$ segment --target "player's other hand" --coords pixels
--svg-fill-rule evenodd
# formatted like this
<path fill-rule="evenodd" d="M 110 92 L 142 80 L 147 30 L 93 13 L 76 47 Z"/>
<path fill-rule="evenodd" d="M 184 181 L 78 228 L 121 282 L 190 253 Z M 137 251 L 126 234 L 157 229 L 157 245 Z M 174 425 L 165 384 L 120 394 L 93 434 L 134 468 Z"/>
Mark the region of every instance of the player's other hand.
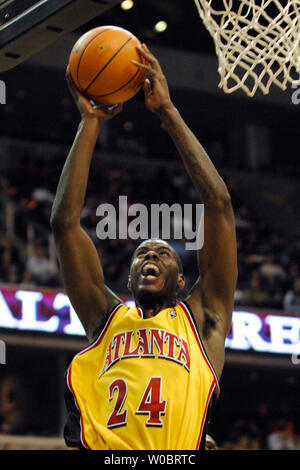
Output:
<path fill-rule="evenodd" d="M 68 65 L 66 72 L 66 77 L 69 89 L 73 97 L 79 111 L 81 115 L 81 119 L 84 120 L 92 119 L 96 118 L 100 124 L 107 120 L 112 118 L 121 112 L 124 104 L 118 104 L 108 107 L 94 104 L 78 90 L 73 81 L 71 77 L 70 71 Z"/>
<path fill-rule="evenodd" d="M 132 61 L 136 66 L 146 71 L 150 77 L 151 81 L 147 78 L 144 83 L 143 87 L 145 96 L 145 103 L 149 110 L 155 113 L 158 113 L 164 109 L 173 106 L 172 102 L 170 98 L 169 90 L 166 78 L 156 57 L 151 53 L 146 45 L 144 44 L 137 46 L 138 51 L 142 56 L 146 60 L 147 64 L 142 64 L 136 61 Z"/>

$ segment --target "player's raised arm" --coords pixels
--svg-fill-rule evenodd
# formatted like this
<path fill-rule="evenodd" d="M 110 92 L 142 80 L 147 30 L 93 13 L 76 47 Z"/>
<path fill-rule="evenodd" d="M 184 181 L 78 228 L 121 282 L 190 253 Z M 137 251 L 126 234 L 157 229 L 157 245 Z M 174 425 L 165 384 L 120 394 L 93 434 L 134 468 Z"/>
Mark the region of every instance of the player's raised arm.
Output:
<path fill-rule="evenodd" d="M 55 239 L 55 243 L 65 288 L 71 302 L 83 325 L 89 340 L 93 339 L 95 331 L 108 311 L 121 301 L 105 286 L 103 272 L 96 249 L 92 241 L 80 225 L 80 219 L 85 197 L 90 166 L 94 149 L 99 132 L 104 121 L 113 117 L 121 111 L 123 106 L 119 105 L 112 109 L 97 109 L 93 107 L 89 100 L 77 91 L 67 71 L 67 78 L 69 87 L 81 115 L 81 119 L 75 139 L 61 174 L 51 215 L 51 224 Z"/>
<path fill-rule="evenodd" d="M 234 293 L 237 277 L 236 240 L 234 217 L 229 193 L 225 184 L 205 151 L 197 139 L 185 123 L 170 98 L 167 82 L 158 61 L 144 44 L 138 49 L 150 65 L 135 65 L 147 71 L 151 78 L 151 84 L 149 80 L 144 83 L 145 100 L 147 107 L 159 116 L 163 127 L 169 134 L 179 151 L 187 171 L 204 204 L 204 246 L 198 253 L 198 260 L 200 276 L 197 282 L 192 289 L 187 300 L 193 311 L 200 330 L 205 337 L 209 330 L 216 332 L 218 337 L 217 344 L 223 350 L 224 341 L 231 323 Z"/>

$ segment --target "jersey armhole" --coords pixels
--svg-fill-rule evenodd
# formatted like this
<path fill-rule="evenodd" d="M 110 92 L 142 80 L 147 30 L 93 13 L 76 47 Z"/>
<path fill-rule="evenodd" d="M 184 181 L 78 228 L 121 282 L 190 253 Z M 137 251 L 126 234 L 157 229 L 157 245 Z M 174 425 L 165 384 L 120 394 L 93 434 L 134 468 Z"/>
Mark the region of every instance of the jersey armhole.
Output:
<path fill-rule="evenodd" d="M 207 433 L 208 427 L 213 416 L 218 398 L 218 390 L 216 386 L 215 386 L 212 394 L 209 401 L 208 405 L 204 424 L 201 438 L 198 450 L 205 450 L 206 437 Z"/>
<path fill-rule="evenodd" d="M 182 301 L 178 304 L 183 307 L 183 309 L 189 320 L 195 335 L 196 339 L 197 340 L 203 355 L 214 377 L 217 393 L 219 396 L 220 392 L 220 387 L 218 379 L 215 371 L 210 361 L 205 349 L 200 333 L 198 329 L 196 321 L 190 306 L 184 301 Z"/>
<path fill-rule="evenodd" d="M 109 311 L 107 313 L 101 322 L 99 326 L 95 329 L 92 340 L 89 343 L 89 347 L 96 342 L 97 342 L 102 333 L 105 329 L 108 322 L 110 322 L 111 318 L 109 317 L 113 317 L 116 312 L 119 308 L 120 307 L 126 305 L 121 302 L 117 304 Z"/>

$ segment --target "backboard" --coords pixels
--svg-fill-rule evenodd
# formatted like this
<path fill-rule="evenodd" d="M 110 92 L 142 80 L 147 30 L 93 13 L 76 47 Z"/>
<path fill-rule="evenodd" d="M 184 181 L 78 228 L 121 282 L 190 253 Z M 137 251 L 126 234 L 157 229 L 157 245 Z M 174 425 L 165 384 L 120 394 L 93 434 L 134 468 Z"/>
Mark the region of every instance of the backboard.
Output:
<path fill-rule="evenodd" d="M 12 68 L 45 47 L 57 40 L 65 34 L 74 30 L 120 2 L 120 0 L 0 0 L 0 73 Z"/>

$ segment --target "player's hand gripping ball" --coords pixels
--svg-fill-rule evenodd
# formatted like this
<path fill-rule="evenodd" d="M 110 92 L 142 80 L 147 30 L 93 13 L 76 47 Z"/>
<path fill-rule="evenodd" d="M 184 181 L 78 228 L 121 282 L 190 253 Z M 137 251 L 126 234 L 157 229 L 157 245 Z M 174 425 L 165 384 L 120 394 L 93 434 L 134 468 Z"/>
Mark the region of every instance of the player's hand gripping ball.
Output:
<path fill-rule="evenodd" d="M 146 77 L 146 72 L 136 67 L 131 60 L 146 64 L 145 60 L 139 53 L 136 46 L 142 44 L 135 36 L 125 29 L 113 26 L 101 26 L 93 29 L 82 35 L 74 45 L 70 54 L 69 61 L 69 68 L 72 80 L 80 92 L 96 103 L 111 105 L 124 102 L 132 98 L 140 89 L 143 84 Z"/>

